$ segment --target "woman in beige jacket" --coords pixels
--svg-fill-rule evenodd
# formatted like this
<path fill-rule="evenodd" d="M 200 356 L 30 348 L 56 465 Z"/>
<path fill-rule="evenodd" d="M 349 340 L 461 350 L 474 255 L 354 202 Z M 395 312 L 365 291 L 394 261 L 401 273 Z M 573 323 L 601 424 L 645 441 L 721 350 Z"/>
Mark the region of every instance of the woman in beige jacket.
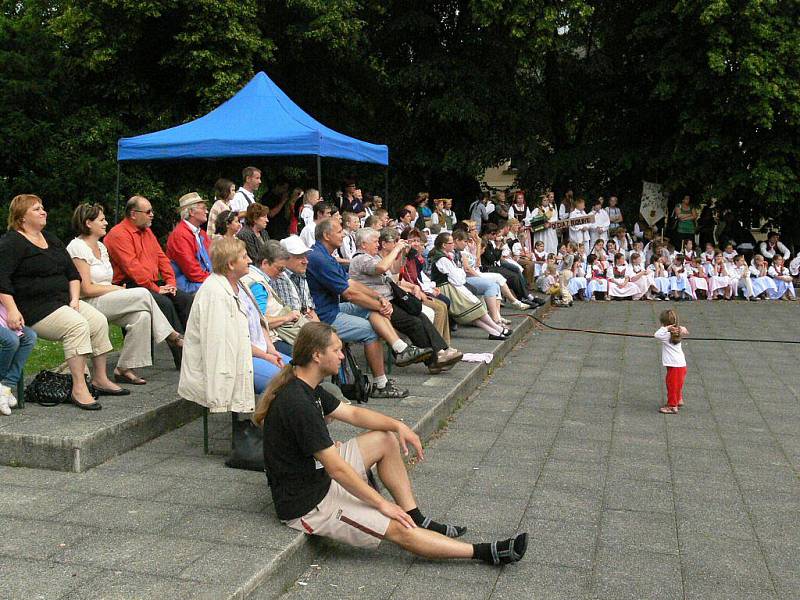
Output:
<path fill-rule="evenodd" d="M 212 412 L 252 412 L 254 408 L 254 386 L 252 353 L 247 314 L 238 284 L 239 279 L 247 273 L 250 262 L 243 241 L 223 239 L 214 243 L 211 250 L 212 273 L 196 293 L 184 336 L 183 358 L 178 389 L 181 397 L 206 407 Z"/>

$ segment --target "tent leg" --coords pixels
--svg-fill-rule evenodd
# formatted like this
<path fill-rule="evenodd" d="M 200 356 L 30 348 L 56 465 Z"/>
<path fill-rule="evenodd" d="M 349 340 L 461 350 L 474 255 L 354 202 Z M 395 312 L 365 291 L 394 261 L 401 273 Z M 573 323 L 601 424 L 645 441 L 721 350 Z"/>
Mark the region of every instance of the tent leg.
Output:
<path fill-rule="evenodd" d="M 389 170 L 387 165 L 385 172 L 385 178 L 384 203 L 384 207 L 389 207 Z"/>
<path fill-rule="evenodd" d="M 318 190 L 322 195 L 322 185 L 321 162 L 321 156 L 317 155 L 316 159 L 317 171 L 317 182 Z"/>
<path fill-rule="evenodd" d="M 114 201 L 114 222 L 117 223 L 119 222 L 118 216 L 119 208 L 120 178 L 120 164 L 118 160 L 117 165 L 117 171 L 115 192 Z"/>

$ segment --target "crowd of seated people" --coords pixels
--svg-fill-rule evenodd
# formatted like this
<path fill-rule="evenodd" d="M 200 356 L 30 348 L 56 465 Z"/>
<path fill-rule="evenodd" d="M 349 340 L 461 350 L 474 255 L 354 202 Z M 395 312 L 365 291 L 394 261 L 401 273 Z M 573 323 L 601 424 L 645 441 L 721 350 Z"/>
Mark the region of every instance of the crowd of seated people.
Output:
<path fill-rule="evenodd" d="M 675 210 L 680 248 L 640 223 L 628 234 L 615 196 L 604 209 L 602 199 L 592 202 L 589 214 L 582 199 L 567 197 L 558 209 L 550 191 L 532 208 L 519 191 L 508 204 L 505 194 L 485 194 L 471 206 L 470 219 L 458 220 L 450 199 L 420 194 L 391 218 L 380 197 L 366 198 L 351 180 L 330 203 L 315 189 L 289 191 L 288 181 L 280 181 L 259 201 L 261 170 L 247 166 L 239 189 L 227 178 L 216 181 L 211 211 L 202 195 L 192 191 L 177 199 L 178 219 L 163 248 L 151 229 L 155 211 L 147 198 L 136 194 L 127 201 L 121 221 L 109 229 L 102 205 L 81 203 L 73 214 L 74 238 L 66 245 L 46 231 L 47 215 L 40 197 L 20 194 L 11 201 L 8 232 L 0 241 L 0 414 L 9 412 L 24 365 L 38 337 L 60 341 L 73 382 L 72 403 L 87 411 L 102 408 L 95 395 L 128 395 L 119 384 L 146 385 L 137 370 L 153 365 L 152 345 L 166 343 L 181 374 L 183 395 L 215 410 L 246 411 L 253 401 L 236 397 L 244 384 L 258 394 L 287 361 L 301 327 L 317 320 L 333 325 L 344 343 L 362 345 L 372 378 L 369 392 L 373 397 L 403 398 L 409 393 L 386 375 L 385 352 L 389 352 L 398 368 L 422 362 L 433 375 L 448 370 L 463 357 L 451 339 L 460 325 L 480 327 L 492 341 L 510 336 L 509 322 L 499 311 L 503 304 L 521 311 L 543 304 L 533 291 L 549 294 L 557 306 L 572 306 L 575 299 L 591 300 L 792 299 L 800 262 L 772 232 L 748 261 L 733 241 L 718 247 L 709 241 L 702 251 L 695 247 L 694 228 L 680 224 L 698 219 L 685 200 Z M 109 322 L 122 328 L 125 340 L 111 377 L 106 373 L 106 354 L 110 351 Z M 561 218 L 589 216 L 594 219 L 562 228 L 561 239 L 552 224 Z M 528 228 L 533 220 L 546 223 L 531 234 Z M 196 381 L 199 373 L 209 373 L 204 381 Z M 84 377 L 91 362 L 91 379 Z"/>

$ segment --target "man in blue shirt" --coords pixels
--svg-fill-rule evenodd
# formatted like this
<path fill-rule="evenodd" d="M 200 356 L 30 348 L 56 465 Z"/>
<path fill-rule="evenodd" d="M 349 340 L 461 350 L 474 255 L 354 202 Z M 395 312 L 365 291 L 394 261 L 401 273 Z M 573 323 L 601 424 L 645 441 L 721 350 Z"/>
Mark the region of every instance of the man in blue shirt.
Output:
<path fill-rule="evenodd" d="M 400 390 L 385 376 L 383 350 L 380 338 L 384 340 L 391 346 L 397 365 L 401 367 L 427 360 L 433 353 L 432 348 L 418 348 L 401 340 L 389 320 L 393 308 L 390 302 L 365 285 L 349 279 L 347 273 L 331 254 L 341 246 L 344 237 L 342 225 L 337 219 L 330 218 L 318 223 L 315 232 L 316 242 L 308 257 L 307 280 L 320 320 L 334 326 L 340 338 L 346 342 L 363 343 L 367 361 L 374 378 L 370 395 L 379 398 L 400 398 L 408 396 L 408 390 Z"/>

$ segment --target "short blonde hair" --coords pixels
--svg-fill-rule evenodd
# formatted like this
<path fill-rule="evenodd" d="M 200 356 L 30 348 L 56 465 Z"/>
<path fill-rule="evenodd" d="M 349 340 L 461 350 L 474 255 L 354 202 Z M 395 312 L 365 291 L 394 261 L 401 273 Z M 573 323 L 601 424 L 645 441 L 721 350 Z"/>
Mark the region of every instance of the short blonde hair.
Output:
<path fill-rule="evenodd" d="M 225 276 L 229 271 L 229 264 L 237 260 L 246 247 L 244 242 L 237 238 L 222 238 L 214 242 L 211 247 L 211 255 L 212 269 L 214 273 Z"/>
<path fill-rule="evenodd" d="M 33 206 L 37 203 L 42 203 L 41 198 L 33 194 L 21 194 L 16 196 L 12 199 L 9 207 L 8 222 L 8 230 L 13 230 L 18 231 L 22 228 L 22 224 L 25 213 Z"/>

